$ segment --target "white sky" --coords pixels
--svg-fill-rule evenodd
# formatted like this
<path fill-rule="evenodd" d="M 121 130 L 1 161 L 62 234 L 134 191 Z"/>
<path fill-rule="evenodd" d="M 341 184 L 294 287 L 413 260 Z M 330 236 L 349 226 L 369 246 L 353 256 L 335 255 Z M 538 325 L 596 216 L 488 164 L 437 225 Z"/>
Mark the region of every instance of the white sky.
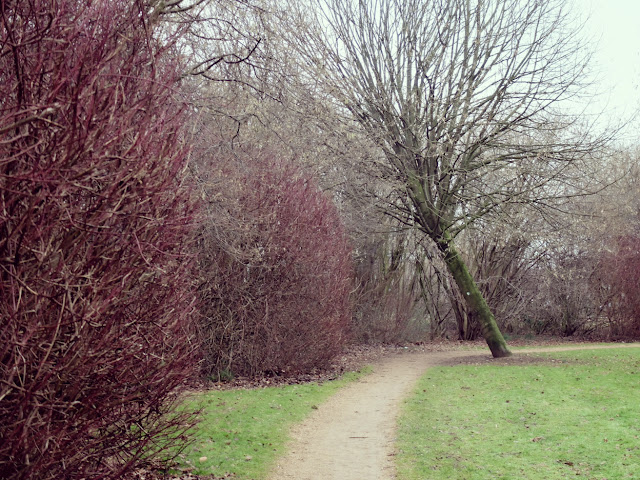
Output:
<path fill-rule="evenodd" d="M 634 117 L 640 107 L 640 0 L 574 0 L 578 16 L 583 17 L 589 16 L 585 26 L 585 34 L 594 39 L 596 50 L 593 68 L 598 77 L 599 83 L 596 87 L 600 95 L 594 102 L 600 108 L 605 109 L 605 113 L 612 121 L 628 119 Z M 636 124 L 635 128 L 631 126 L 625 130 L 627 139 L 640 145 L 640 130 Z"/>

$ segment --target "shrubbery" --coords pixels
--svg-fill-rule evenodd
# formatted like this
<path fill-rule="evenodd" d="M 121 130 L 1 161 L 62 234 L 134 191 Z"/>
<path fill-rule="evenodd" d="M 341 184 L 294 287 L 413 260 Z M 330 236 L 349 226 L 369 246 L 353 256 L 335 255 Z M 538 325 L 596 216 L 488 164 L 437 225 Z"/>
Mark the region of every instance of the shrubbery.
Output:
<path fill-rule="evenodd" d="M 187 254 L 191 218 L 190 195 L 179 183 L 187 156 L 181 139 L 182 109 L 174 102 L 171 88 L 177 69 L 165 60 L 173 58 L 155 38 L 144 1 L 15 0 L 2 3 L 0 22 L 0 393 L 0 477 L 6 479 L 117 478 L 141 460 L 164 448 L 167 439 L 185 429 L 184 419 L 174 414 L 175 397 L 193 368 L 191 319 L 195 297 L 189 290 L 190 264 Z"/>
<path fill-rule="evenodd" d="M 640 338 L 640 295 L 637 290 L 640 283 L 640 237 L 633 235 L 623 235 L 616 240 L 613 251 L 605 255 L 597 271 L 597 278 L 600 294 L 602 309 L 608 320 L 611 334 L 613 338 Z"/>
<path fill-rule="evenodd" d="M 200 290 L 203 318 L 201 337 L 206 344 L 208 373 L 214 375 L 245 374 L 277 374 L 306 371 L 325 366 L 341 349 L 346 339 L 350 316 L 349 293 L 352 287 L 352 266 L 349 246 L 336 209 L 309 176 L 291 163 L 277 160 L 272 154 L 249 152 L 229 161 L 225 170 L 207 174 L 207 181 L 201 179 L 211 213 L 201 238 L 200 258 L 201 276 Z"/>

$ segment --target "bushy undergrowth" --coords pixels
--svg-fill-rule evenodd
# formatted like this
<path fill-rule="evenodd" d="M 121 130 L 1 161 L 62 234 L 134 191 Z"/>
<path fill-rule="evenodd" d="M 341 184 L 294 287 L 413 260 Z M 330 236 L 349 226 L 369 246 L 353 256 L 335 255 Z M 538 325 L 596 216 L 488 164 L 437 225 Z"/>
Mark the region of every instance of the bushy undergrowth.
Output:
<path fill-rule="evenodd" d="M 414 246 L 410 244 L 408 235 L 387 233 L 389 234 L 368 235 L 367 242 L 360 245 L 356 259 L 356 280 L 358 288 L 354 294 L 354 319 L 352 328 L 354 339 L 362 343 L 390 343 L 424 339 L 425 331 L 419 331 L 412 337 L 411 322 L 421 315 L 419 309 L 420 293 L 417 287 L 416 275 L 413 270 L 415 262 L 410 259 L 416 255 Z"/>
<path fill-rule="evenodd" d="M 603 310 L 608 318 L 611 334 L 615 338 L 640 338 L 640 295 L 638 295 L 638 286 L 640 282 L 640 237 L 628 234 L 617 239 L 613 252 L 608 253 L 599 265 L 596 278 L 599 282 L 598 286 Z"/>
<path fill-rule="evenodd" d="M 319 189 L 312 179 L 291 163 L 279 160 L 266 152 L 252 152 L 235 158 L 225 170 L 201 179 L 211 213 L 201 238 L 200 259 L 201 283 L 200 290 L 203 318 L 201 337 L 204 341 L 208 362 L 206 367 L 209 374 L 277 374 L 308 371 L 326 365 L 341 349 L 346 339 L 350 316 L 349 294 L 352 282 L 352 265 L 349 245 L 337 212 L 331 201 Z M 216 196 L 222 187 L 222 202 Z"/>
<path fill-rule="evenodd" d="M 177 184 L 186 161 L 181 139 L 182 109 L 173 102 L 171 86 L 177 71 L 166 59 L 174 57 L 155 38 L 146 3 L 139 1 L 22 0 L 3 2 L 0 20 L 0 376 L 0 477 L 4 479 L 117 478 L 142 459 L 164 448 L 166 439 L 182 431 L 185 419 L 174 415 L 174 396 L 193 369 L 190 319 L 196 298 L 189 290 L 189 261 L 186 256 L 190 217 L 189 194 Z"/>

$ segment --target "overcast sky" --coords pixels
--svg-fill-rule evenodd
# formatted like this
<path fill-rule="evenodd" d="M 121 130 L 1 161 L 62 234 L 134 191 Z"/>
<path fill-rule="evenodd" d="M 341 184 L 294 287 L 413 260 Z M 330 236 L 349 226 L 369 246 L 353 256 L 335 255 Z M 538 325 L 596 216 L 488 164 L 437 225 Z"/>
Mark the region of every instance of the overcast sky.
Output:
<path fill-rule="evenodd" d="M 608 115 L 615 119 L 632 116 L 640 106 L 640 0 L 574 0 L 579 10 L 578 15 L 584 18 L 588 15 L 585 33 L 596 41 L 596 50 L 594 70 L 598 75 L 600 83 L 596 86 L 602 94 L 597 100 L 597 104 L 605 108 Z M 634 135 L 635 129 L 627 129 L 627 135 Z M 640 143 L 640 132 L 635 134 L 638 143 Z"/>

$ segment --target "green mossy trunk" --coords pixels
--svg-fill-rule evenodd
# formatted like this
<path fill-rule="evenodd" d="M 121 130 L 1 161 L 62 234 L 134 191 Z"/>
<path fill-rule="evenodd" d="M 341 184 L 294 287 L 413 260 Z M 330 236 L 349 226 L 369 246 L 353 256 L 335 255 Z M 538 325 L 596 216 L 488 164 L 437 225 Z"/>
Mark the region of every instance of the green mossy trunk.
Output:
<path fill-rule="evenodd" d="M 423 231 L 429 235 L 435 242 L 439 249 L 443 254 L 444 260 L 471 312 L 476 315 L 480 323 L 483 336 L 495 358 L 510 356 L 510 352 L 488 305 L 465 264 L 456 250 L 451 237 L 446 228 L 442 228 L 441 217 L 433 208 L 433 203 L 427 200 L 424 187 L 417 174 L 409 171 L 407 187 L 409 195 L 416 209 L 415 221 L 422 226 Z"/>
<path fill-rule="evenodd" d="M 511 354 L 489 307 L 464 262 L 455 248 L 451 239 L 447 238 L 438 243 L 438 247 L 443 253 L 445 262 L 467 304 L 471 311 L 476 313 L 480 323 L 483 336 L 489 347 L 494 358 L 510 356 Z"/>

